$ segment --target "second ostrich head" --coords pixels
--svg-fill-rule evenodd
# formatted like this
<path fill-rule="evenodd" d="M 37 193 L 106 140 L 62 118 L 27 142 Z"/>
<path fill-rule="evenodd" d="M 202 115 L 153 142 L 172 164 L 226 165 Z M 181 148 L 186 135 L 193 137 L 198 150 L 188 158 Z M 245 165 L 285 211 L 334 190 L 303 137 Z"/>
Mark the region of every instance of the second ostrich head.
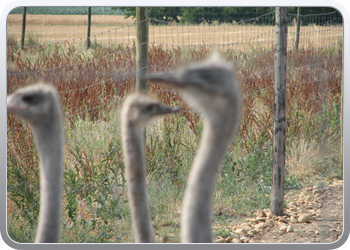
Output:
<path fill-rule="evenodd" d="M 125 101 L 123 106 L 122 115 L 125 119 L 127 121 L 133 126 L 142 130 L 146 125 L 150 123 L 161 115 L 163 115 L 176 112 L 180 110 L 178 107 L 172 107 L 166 106 L 156 100 L 144 95 L 137 93 L 128 96 Z"/>

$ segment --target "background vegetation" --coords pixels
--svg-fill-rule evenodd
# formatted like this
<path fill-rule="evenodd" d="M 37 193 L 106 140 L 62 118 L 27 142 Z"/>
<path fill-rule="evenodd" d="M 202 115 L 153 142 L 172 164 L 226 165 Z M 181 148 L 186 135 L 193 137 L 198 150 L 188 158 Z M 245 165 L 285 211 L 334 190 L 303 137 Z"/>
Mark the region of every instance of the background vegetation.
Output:
<path fill-rule="evenodd" d="M 210 24 L 214 22 L 225 23 L 230 23 L 234 22 L 238 23 L 246 19 L 254 18 L 272 11 L 274 11 L 275 7 L 150 7 L 149 10 L 150 20 L 152 24 L 166 24 L 169 22 L 173 21 L 177 23 L 191 23 L 195 24 L 206 23 Z M 303 7 L 300 14 L 304 15 L 308 15 L 333 12 L 337 10 L 333 8 L 323 7 Z M 136 16 L 136 11 L 135 7 L 112 7 L 112 9 L 120 10 L 126 18 Z M 322 25 L 326 25 L 327 20 L 323 19 L 319 19 L 308 19 L 308 21 L 301 24 L 306 25 L 313 24 Z M 337 24 L 342 22 L 341 14 L 339 12 L 332 21 L 333 24 Z M 297 7 L 288 7 L 288 14 L 297 14 Z M 259 22 L 260 25 L 265 24 L 274 24 L 274 17 L 271 19 L 266 19 L 265 22 Z"/>
<path fill-rule="evenodd" d="M 87 15 L 88 9 L 87 7 L 27 7 L 27 14 L 32 14 L 37 15 L 35 14 L 46 15 Z M 91 7 L 91 14 L 94 15 L 121 15 L 123 14 L 120 10 L 114 9 L 111 7 Z M 22 14 L 23 12 L 23 7 L 18 7 L 13 9 L 10 13 L 11 14 Z"/>
<path fill-rule="evenodd" d="M 188 23 L 199 24 L 204 22 L 209 24 L 214 22 L 225 23 L 239 22 L 245 19 L 254 18 L 272 11 L 274 11 L 274 7 L 149 7 L 150 22 L 154 24 L 164 24 L 164 22 Z M 87 7 L 27 7 L 27 14 L 56 15 L 87 15 Z M 91 7 L 91 15 L 123 15 L 127 18 L 136 16 L 136 7 Z M 336 11 L 336 9 L 327 7 L 302 7 L 300 15 L 314 15 L 324 13 L 328 13 Z M 315 18 L 303 23 L 303 25 L 313 24 L 324 25 L 330 20 L 319 19 Z M 17 7 L 10 12 L 10 14 L 23 14 L 23 7 Z M 340 12 L 338 12 L 337 16 L 334 17 L 333 24 L 337 24 L 342 22 L 342 18 Z M 297 14 L 297 7 L 288 7 L 288 14 Z M 275 20 L 266 20 L 266 24 L 271 24 Z"/>
<path fill-rule="evenodd" d="M 22 49 L 15 47 L 17 40 L 7 35 L 7 88 L 8 94 L 22 86 L 41 81 L 49 82 L 58 88 L 64 115 L 65 151 L 65 167 L 63 212 L 61 242 L 132 242 L 133 238 L 121 146 L 120 125 L 120 110 L 124 97 L 135 88 L 135 47 L 122 44 L 101 44 L 98 39 L 90 50 L 86 50 L 84 44 L 62 43 L 40 47 L 36 36 L 32 36 L 31 46 Z M 341 124 L 342 42 L 334 43 L 321 47 L 310 42 L 288 52 L 287 99 L 286 191 L 299 188 L 315 181 L 331 181 L 333 177 L 342 177 L 341 153 Z M 268 209 L 271 181 L 272 151 L 272 124 L 274 68 L 274 50 L 269 46 L 254 46 L 252 41 L 250 49 L 244 50 L 225 48 L 221 50 L 228 61 L 235 63 L 244 99 L 241 124 L 239 130 L 223 160 L 221 171 L 218 175 L 213 205 L 214 236 L 221 235 L 245 215 L 249 215 L 256 209 Z M 158 242 L 179 242 L 180 215 L 183 193 L 189 170 L 198 147 L 202 130 L 202 119 L 199 113 L 193 110 L 178 94 L 155 82 L 150 82 L 148 93 L 158 97 L 164 104 L 181 106 L 183 112 L 160 119 L 147 129 L 146 145 L 147 177 L 152 221 Z M 31 132 L 27 125 L 9 114 L 7 120 L 7 155 L 8 233 L 13 240 L 20 242 L 34 242 L 39 206 L 39 176 L 38 157 Z M 213 48 L 209 46 L 187 47 L 149 45 L 149 71 L 173 69 L 183 63 L 204 60 Z"/>

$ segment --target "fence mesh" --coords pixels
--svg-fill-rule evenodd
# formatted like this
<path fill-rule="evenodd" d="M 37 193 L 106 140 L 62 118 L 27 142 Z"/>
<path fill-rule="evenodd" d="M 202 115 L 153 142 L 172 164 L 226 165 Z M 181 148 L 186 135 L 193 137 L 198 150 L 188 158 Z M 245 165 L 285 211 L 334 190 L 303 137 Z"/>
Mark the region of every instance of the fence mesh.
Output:
<path fill-rule="evenodd" d="M 126 95 L 134 90 L 136 71 L 135 53 L 136 25 L 134 20 L 125 20 L 117 16 L 92 16 L 91 49 L 86 49 L 86 17 L 66 16 L 60 18 L 32 16 L 27 16 L 28 40 L 24 48 L 20 49 L 20 24 L 16 15 L 9 15 L 7 30 L 8 37 L 7 58 L 7 88 L 9 93 L 20 87 L 40 81 L 49 82 L 57 87 L 61 100 L 64 114 L 65 164 L 63 211 L 61 242 L 132 242 L 131 221 L 127 193 L 120 132 L 120 107 Z M 252 17 L 243 14 L 234 16 L 231 22 L 217 22 L 194 25 L 161 20 L 155 16 L 150 17 L 149 38 L 149 71 L 167 71 L 185 63 L 198 61 L 207 57 L 212 49 L 221 50 L 228 61 L 235 64 L 243 95 L 243 110 L 240 128 L 223 160 L 221 171 L 218 175 L 213 205 L 214 235 L 218 234 L 221 228 L 230 228 L 239 215 L 246 215 L 259 208 L 268 208 L 271 183 L 273 110 L 274 56 L 275 31 L 274 11 Z M 313 15 L 301 15 L 299 49 L 295 49 L 296 29 L 296 15 L 289 14 L 287 66 L 287 101 L 286 190 L 299 187 L 305 179 L 321 175 L 341 174 L 340 159 L 340 142 L 343 27 L 336 12 Z M 163 103 L 181 106 L 183 112 L 162 118 L 147 128 L 146 147 L 148 190 L 152 222 L 158 241 L 179 242 L 179 222 L 183 194 L 188 173 L 199 144 L 202 128 L 202 118 L 176 92 L 156 83 L 149 83 L 148 92 L 157 96 Z M 32 242 L 35 236 L 39 203 L 39 179 L 38 156 L 29 127 L 9 114 L 7 118 L 7 157 L 8 231 L 11 238 L 19 242 Z M 128 23 L 114 24 L 121 20 Z"/>

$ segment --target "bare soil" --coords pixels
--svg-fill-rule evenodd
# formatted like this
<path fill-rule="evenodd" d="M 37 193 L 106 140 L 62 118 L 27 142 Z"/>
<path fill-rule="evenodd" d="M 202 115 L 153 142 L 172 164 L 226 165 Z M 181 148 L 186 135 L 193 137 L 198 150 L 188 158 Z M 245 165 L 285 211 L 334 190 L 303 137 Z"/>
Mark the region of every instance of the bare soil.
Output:
<path fill-rule="evenodd" d="M 245 227 L 247 233 L 242 233 L 236 234 L 241 242 L 254 243 L 331 243 L 336 241 L 341 237 L 343 230 L 343 180 L 334 179 L 332 184 L 324 184 L 305 187 L 300 190 L 291 191 L 285 197 L 288 204 L 284 216 L 271 216 L 269 212 L 257 211 L 254 217 L 246 217 L 245 222 L 232 226 L 232 231 L 236 232 Z M 308 215 L 309 222 L 296 222 L 295 219 L 302 215 Z M 282 226 L 289 226 L 291 224 L 294 230 L 290 232 L 281 231 Z M 218 238 L 217 241 L 223 243 L 231 241 L 233 237 L 229 237 L 224 240 Z M 256 229 L 259 224 L 267 224 L 266 228 L 260 229 Z M 257 232 L 256 235 L 248 232 L 255 228 Z M 293 221 L 292 216 L 294 216 L 294 222 Z M 255 219 L 259 219 L 258 223 Z"/>

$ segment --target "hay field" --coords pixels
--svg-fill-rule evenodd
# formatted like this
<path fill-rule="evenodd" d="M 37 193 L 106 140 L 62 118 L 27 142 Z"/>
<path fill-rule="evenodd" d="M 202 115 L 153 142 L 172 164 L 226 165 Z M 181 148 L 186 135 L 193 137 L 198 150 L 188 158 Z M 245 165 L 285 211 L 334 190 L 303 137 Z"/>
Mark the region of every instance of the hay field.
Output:
<path fill-rule="evenodd" d="M 158 26 L 150 25 L 149 32 L 149 38 L 150 44 L 161 44 L 172 47 L 177 46 L 184 47 L 188 46 L 211 45 L 221 46 L 226 49 L 230 48 L 238 50 L 249 50 L 253 47 L 268 48 L 273 47 L 275 40 L 275 30 L 274 26 L 245 24 L 241 25 L 233 24 L 193 25 L 175 24 L 176 23 L 163 26 Z M 26 37 L 30 36 L 38 41 L 39 44 L 44 44 L 68 41 L 70 43 L 74 43 L 85 42 L 87 34 L 87 16 L 79 15 L 27 15 L 27 20 Z M 136 38 L 136 26 L 135 21 L 131 18 L 125 19 L 121 16 L 92 15 L 91 37 L 92 41 L 104 46 L 109 46 L 112 44 L 120 44 L 132 46 Z M 343 26 L 322 26 L 310 25 L 308 26 L 302 26 L 300 32 L 300 47 L 321 47 L 341 40 L 343 35 Z M 7 35 L 13 37 L 19 42 L 22 28 L 22 15 L 9 15 L 7 22 Z M 289 46 L 293 46 L 296 34 L 296 26 L 289 26 L 288 40 Z"/>

